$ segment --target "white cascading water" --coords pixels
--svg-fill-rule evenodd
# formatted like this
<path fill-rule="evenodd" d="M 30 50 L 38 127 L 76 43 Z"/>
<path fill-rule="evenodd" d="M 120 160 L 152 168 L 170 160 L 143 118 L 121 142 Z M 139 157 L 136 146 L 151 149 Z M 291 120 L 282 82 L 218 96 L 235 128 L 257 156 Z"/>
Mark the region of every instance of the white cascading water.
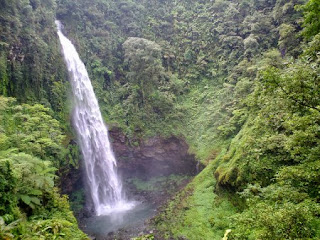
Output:
<path fill-rule="evenodd" d="M 112 151 L 108 135 L 108 131 L 103 121 L 97 100 L 86 69 L 71 41 L 65 37 L 61 31 L 62 26 L 60 22 L 56 21 L 60 41 L 64 57 L 70 76 L 70 80 L 72 88 L 74 103 L 73 119 L 84 160 L 87 180 L 96 215 L 103 215 L 115 211 L 120 211 L 127 210 L 133 207 L 133 203 L 127 202 L 124 195 L 121 181 L 117 174 L 116 160 Z"/>

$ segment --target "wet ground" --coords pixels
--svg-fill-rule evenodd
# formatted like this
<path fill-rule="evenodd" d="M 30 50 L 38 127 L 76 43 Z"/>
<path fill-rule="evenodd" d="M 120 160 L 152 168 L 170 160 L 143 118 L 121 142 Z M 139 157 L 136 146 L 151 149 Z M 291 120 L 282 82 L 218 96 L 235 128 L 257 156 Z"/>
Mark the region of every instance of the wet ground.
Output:
<path fill-rule="evenodd" d="M 103 216 L 93 216 L 79 219 L 81 229 L 93 239 L 100 240 L 129 240 L 134 237 L 152 232 L 152 227 L 149 226 L 149 220 L 157 214 L 157 208 L 159 207 L 189 182 L 191 178 L 186 176 L 171 176 L 169 177 L 145 180 L 137 179 L 131 179 L 126 182 L 126 188 L 130 199 L 135 200 L 135 207 L 127 211 L 114 212 Z"/>
<path fill-rule="evenodd" d="M 117 239 L 129 239 L 138 235 L 144 231 L 146 227 L 145 222 L 148 218 L 149 219 L 154 216 L 156 212 L 156 208 L 154 205 L 146 203 L 138 203 L 133 209 L 121 212 L 117 212 L 102 216 L 94 216 L 86 219 L 82 226 L 83 230 L 90 236 L 94 236 L 96 240 Z"/>

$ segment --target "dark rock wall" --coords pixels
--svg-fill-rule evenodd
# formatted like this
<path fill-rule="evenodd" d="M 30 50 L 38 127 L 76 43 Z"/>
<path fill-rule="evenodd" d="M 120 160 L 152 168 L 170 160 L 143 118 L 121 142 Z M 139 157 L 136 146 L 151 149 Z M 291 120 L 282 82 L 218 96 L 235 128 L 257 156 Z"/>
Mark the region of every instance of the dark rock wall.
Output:
<path fill-rule="evenodd" d="M 197 162 L 194 155 L 188 153 L 189 148 L 186 142 L 182 139 L 173 136 L 169 138 L 153 137 L 139 143 L 139 146 L 131 146 L 129 141 L 118 128 L 114 128 L 110 131 L 110 135 L 114 152 L 117 159 L 118 167 L 120 172 L 125 178 L 138 176 L 141 178 L 148 178 L 158 176 L 164 176 L 172 174 L 180 174 L 195 175 Z"/>
<path fill-rule="evenodd" d="M 152 177 L 165 176 L 172 174 L 195 175 L 197 172 L 197 162 L 194 155 L 188 153 L 189 148 L 186 142 L 182 139 L 175 137 L 166 138 L 166 139 L 159 137 L 153 137 L 140 142 L 139 146 L 132 146 L 130 142 L 118 128 L 114 128 L 109 131 L 113 149 L 116 157 L 119 171 L 123 178 L 123 179 L 135 177 L 138 177 L 142 179 L 147 179 Z M 83 176 L 81 169 L 76 169 L 69 171 L 68 175 L 62 175 L 60 179 L 62 192 L 66 194 L 70 194 L 74 191 L 83 187 L 82 174 Z"/>

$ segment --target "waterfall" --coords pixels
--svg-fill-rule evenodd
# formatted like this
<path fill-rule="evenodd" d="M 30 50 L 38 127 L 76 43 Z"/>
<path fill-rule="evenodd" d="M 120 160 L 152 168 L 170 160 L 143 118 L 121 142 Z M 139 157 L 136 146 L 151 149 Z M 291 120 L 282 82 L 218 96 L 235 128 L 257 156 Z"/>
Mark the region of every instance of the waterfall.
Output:
<path fill-rule="evenodd" d="M 124 195 L 121 181 L 117 174 L 117 169 L 116 160 L 112 151 L 108 135 L 108 131 L 106 126 L 103 121 L 97 100 L 86 69 L 71 41 L 65 37 L 61 31 L 62 26 L 60 22 L 56 21 L 58 30 L 58 34 L 62 48 L 63 55 L 69 72 L 72 89 L 74 105 L 73 117 L 73 121 L 84 160 L 87 183 L 94 207 L 96 215 L 100 215 L 107 214 L 113 211 L 122 210 L 126 210 L 132 207 L 132 203 L 127 202 Z"/>

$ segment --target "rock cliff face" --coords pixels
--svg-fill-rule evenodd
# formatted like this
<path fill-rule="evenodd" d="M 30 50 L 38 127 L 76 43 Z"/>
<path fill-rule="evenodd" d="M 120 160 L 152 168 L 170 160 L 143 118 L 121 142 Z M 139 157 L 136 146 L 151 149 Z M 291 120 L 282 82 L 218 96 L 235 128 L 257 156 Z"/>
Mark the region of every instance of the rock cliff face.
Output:
<path fill-rule="evenodd" d="M 152 177 L 165 176 L 172 174 L 195 175 L 197 172 L 197 162 L 194 155 L 188 153 L 189 148 L 186 142 L 182 139 L 175 137 L 171 137 L 166 139 L 159 137 L 154 137 L 140 142 L 139 146 L 131 146 L 128 140 L 119 128 L 112 128 L 109 132 L 113 148 L 117 161 L 119 171 L 123 178 L 124 179 L 135 177 L 146 180 Z M 62 194 L 70 194 L 74 191 L 83 187 L 82 174 L 81 168 L 71 170 L 65 175 L 63 174 L 60 178 Z"/>
<path fill-rule="evenodd" d="M 171 137 L 166 139 L 159 137 L 150 138 L 144 141 L 140 142 L 139 146 L 130 146 L 129 141 L 121 132 L 118 128 L 114 128 L 110 131 L 110 135 L 112 142 L 113 149 L 117 159 L 119 171 L 125 178 L 139 176 L 139 177 L 148 178 L 158 176 L 164 176 L 172 174 L 184 174 L 195 175 L 197 162 L 194 155 L 188 153 L 189 148 L 185 141 L 176 137 Z"/>

